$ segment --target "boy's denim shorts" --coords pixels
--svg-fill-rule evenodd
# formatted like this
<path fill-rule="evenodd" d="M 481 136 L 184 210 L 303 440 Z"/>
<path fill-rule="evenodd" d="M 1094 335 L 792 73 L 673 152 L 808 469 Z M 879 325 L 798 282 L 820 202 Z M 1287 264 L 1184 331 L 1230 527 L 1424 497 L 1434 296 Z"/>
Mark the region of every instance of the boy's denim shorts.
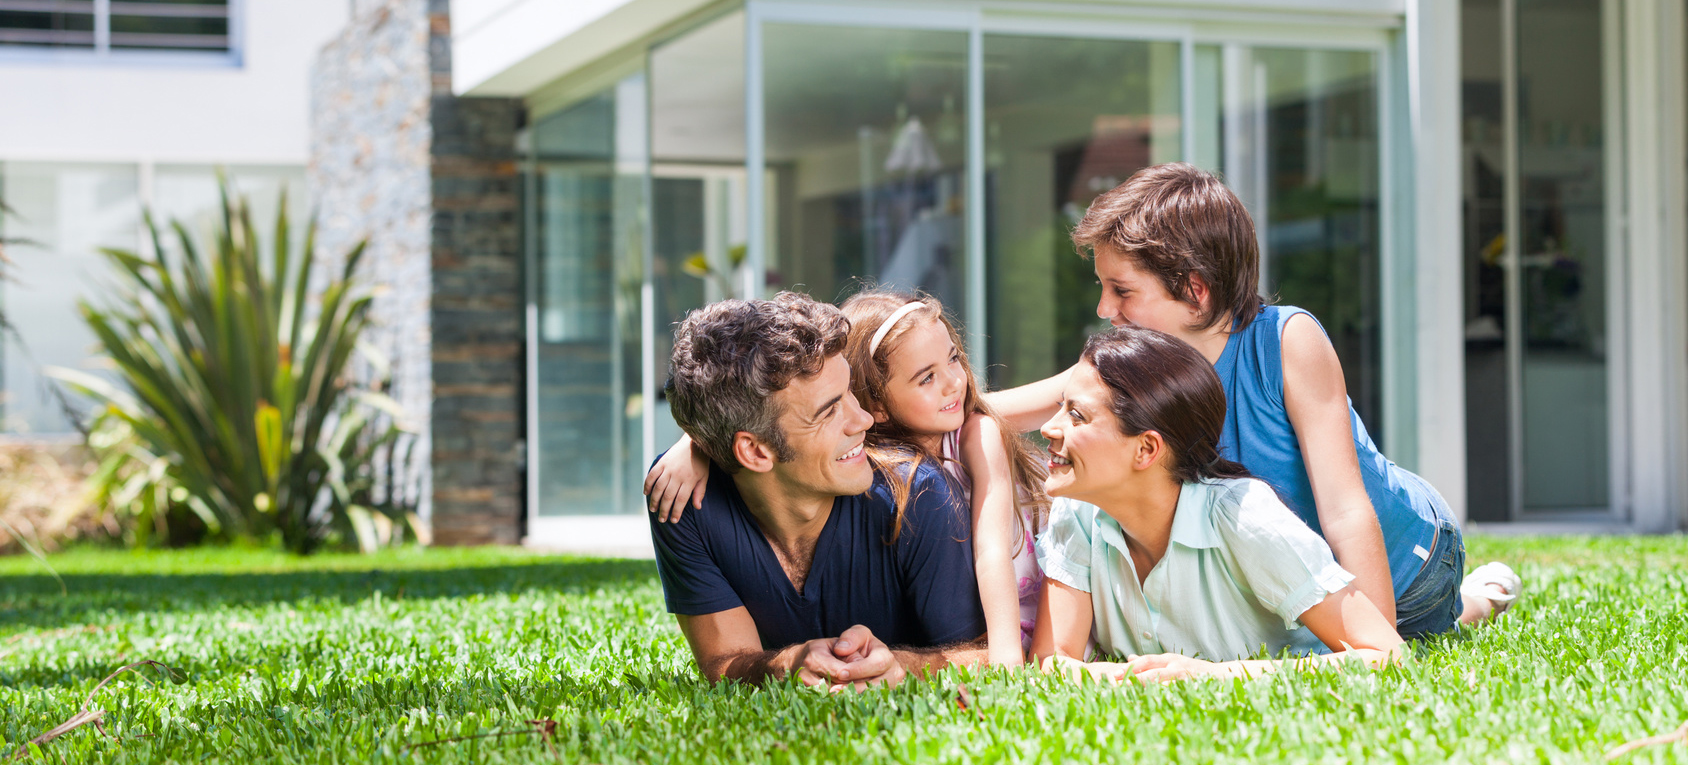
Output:
<path fill-rule="evenodd" d="M 1465 551 L 1462 535 L 1456 523 L 1448 520 L 1440 520 L 1430 556 L 1417 576 L 1397 600 L 1397 630 L 1403 639 L 1414 640 L 1448 632 L 1456 627 L 1463 608 L 1459 589 L 1464 575 Z"/>

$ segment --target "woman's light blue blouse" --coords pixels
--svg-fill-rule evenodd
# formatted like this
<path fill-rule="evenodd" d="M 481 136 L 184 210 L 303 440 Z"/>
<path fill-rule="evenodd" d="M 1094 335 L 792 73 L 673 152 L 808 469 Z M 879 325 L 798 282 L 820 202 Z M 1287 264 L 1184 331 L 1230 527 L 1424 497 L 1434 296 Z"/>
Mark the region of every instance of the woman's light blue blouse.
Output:
<path fill-rule="evenodd" d="M 1055 500 L 1046 530 L 1037 538 L 1038 559 L 1047 577 L 1090 594 L 1093 612 L 1092 636 L 1099 650 L 1120 655 L 1174 653 L 1216 661 L 1252 657 L 1263 648 L 1274 656 L 1287 648 L 1296 655 L 1330 652 L 1299 620 L 1305 611 L 1346 586 L 1354 577 L 1336 563 L 1327 544 L 1295 516 L 1265 483 L 1252 479 L 1228 479 L 1183 484 L 1166 553 L 1140 584 L 1121 526 L 1114 518 L 1094 505 L 1067 499 Z"/>

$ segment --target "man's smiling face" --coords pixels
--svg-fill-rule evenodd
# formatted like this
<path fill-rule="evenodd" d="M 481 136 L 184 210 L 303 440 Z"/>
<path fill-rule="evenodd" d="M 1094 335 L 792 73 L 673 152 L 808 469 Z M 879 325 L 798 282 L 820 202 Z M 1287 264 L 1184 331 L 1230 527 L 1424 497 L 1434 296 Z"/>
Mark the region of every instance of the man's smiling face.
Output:
<path fill-rule="evenodd" d="M 772 397 L 782 411 L 778 424 L 793 455 L 791 460 L 775 464 L 773 470 L 782 483 L 818 496 L 847 496 L 861 494 L 871 487 L 874 475 L 864 452 L 865 435 L 874 420 L 859 404 L 850 389 L 850 368 L 841 353 L 826 359 L 821 371 L 813 376 L 796 378 Z"/>

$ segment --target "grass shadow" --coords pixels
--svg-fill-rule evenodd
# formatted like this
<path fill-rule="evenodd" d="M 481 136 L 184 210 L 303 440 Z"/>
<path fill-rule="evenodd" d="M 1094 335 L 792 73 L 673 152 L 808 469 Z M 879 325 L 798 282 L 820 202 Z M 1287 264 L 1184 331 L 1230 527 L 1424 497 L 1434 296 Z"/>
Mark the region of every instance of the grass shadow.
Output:
<path fill-rule="evenodd" d="M 67 595 L 60 592 L 58 581 L 44 574 L 0 577 L 0 636 L 29 629 L 48 629 L 84 623 L 98 614 L 204 610 L 227 607 L 251 607 L 304 600 L 354 602 L 365 600 L 378 591 L 386 598 L 421 599 L 470 597 L 478 595 L 514 593 L 535 590 L 579 594 L 611 587 L 632 587 L 655 583 L 657 576 L 654 562 L 646 560 L 578 559 L 519 564 L 431 569 L 164 574 L 63 574 Z"/>

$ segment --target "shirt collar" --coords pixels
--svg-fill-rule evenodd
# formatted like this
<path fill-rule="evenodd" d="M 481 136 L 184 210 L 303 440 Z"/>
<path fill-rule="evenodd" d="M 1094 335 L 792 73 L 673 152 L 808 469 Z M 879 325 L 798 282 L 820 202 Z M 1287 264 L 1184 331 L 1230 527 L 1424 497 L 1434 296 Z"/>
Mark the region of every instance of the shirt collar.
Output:
<path fill-rule="evenodd" d="M 1213 548 L 1221 545 L 1211 520 L 1212 493 L 1215 487 L 1204 481 L 1182 484 L 1170 534 L 1170 542 L 1190 548 Z"/>

